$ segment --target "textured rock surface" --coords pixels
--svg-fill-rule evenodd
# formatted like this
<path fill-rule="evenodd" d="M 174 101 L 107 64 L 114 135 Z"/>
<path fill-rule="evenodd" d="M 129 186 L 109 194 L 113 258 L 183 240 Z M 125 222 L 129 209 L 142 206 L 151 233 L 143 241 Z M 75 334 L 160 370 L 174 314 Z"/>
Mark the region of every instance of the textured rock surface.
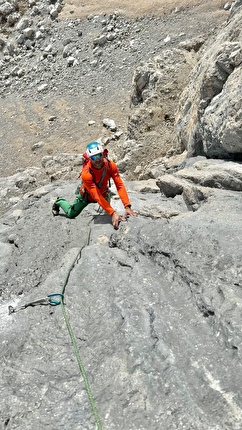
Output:
<path fill-rule="evenodd" d="M 116 13 L 109 16 L 93 15 L 85 21 L 76 20 L 73 15 L 67 21 L 58 19 L 61 7 L 57 1 L 31 1 L 20 5 L 28 11 L 8 39 L 8 30 L 0 42 L 1 98 L 1 168 L 15 175 L 0 178 L 1 205 L 0 234 L 0 302 L 1 411 L 0 428 L 4 430 L 60 429 L 155 430 L 240 430 L 242 421 L 241 308 L 242 299 L 241 244 L 242 175 L 241 164 L 222 160 L 208 160 L 203 156 L 187 159 L 187 152 L 172 148 L 162 157 L 173 140 L 174 113 L 181 87 L 187 82 L 189 70 L 195 65 L 203 49 L 207 50 L 212 73 L 200 92 L 214 95 L 196 126 L 202 127 L 207 150 L 218 151 L 218 138 L 239 148 L 239 105 L 232 105 L 237 93 L 234 79 L 240 81 L 234 66 L 239 70 L 240 52 L 234 39 L 236 30 L 239 38 L 241 29 L 231 25 L 240 15 L 238 2 L 225 29 L 231 29 L 222 50 L 214 56 L 223 67 L 214 68 L 206 43 L 207 37 L 223 19 L 197 13 L 199 29 L 193 15 L 197 8 L 179 10 L 165 19 L 146 18 L 132 22 Z M 148 180 L 126 183 L 137 217 L 121 224 L 119 231 L 114 232 L 108 216 L 99 213 L 97 206 L 90 206 L 74 221 L 61 216 L 53 218 L 49 209 L 57 195 L 73 200 L 81 161 L 79 144 L 80 128 L 84 123 L 92 128 L 82 134 L 83 141 L 93 134 L 97 138 L 98 122 L 104 123 L 108 141 L 112 140 L 110 147 L 123 157 L 119 162 L 122 172 L 130 168 L 132 176 Z M 128 127 L 129 139 L 118 143 L 109 133 L 110 124 L 120 134 L 119 124 L 127 119 L 126 101 L 132 67 L 142 59 L 146 60 L 152 53 L 157 54 L 148 64 L 142 63 L 134 74 L 131 114 Z M 65 307 L 48 305 L 24 306 L 52 293 L 65 293 Z M 16 7 L 9 11 L 4 3 L 2 25 L 16 20 L 17 3 L 12 0 L 8 4 Z M 230 115 L 222 127 L 217 114 L 223 114 L 222 106 Z M 199 63 L 201 75 L 196 71 L 196 80 L 203 84 L 203 66 Z M 216 97 L 213 85 L 219 84 L 224 88 Z M 217 133 L 210 140 L 211 124 L 216 124 Z M 114 194 L 114 207 L 121 212 L 120 202 Z M 67 314 L 75 337 L 68 334 Z M 9 305 L 16 311 L 9 315 Z M 90 393 L 94 396 L 95 406 L 90 399 Z M 217 40 L 224 41 L 222 33 Z M 232 114 L 237 109 L 238 118 Z M 76 349 L 71 346 L 74 338 Z"/>
<path fill-rule="evenodd" d="M 170 199 L 161 194 L 154 180 L 127 184 L 133 205 L 139 213 L 139 217 L 122 224 L 118 232 L 114 232 L 106 215 L 98 214 L 94 205 L 85 210 L 76 220 L 69 220 L 64 217 L 53 218 L 49 209 L 55 194 L 71 196 L 76 184 L 60 182 L 58 186 L 47 185 L 38 196 L 32 196 L 20 202 L 1 219 L 0 235 L 1 269 L 1 389 L 1 424 L 3 429 L 32 429 L 38 421 L 39 430 L 60 428 L 95 429 L 95 419 L 77 363 L 60 306 L 31 306 L 9 315 L 8 306 L 17 307 L 52 293 L 60 293 L 65 285 L 65 307 L 77 344 L 77 348 L 89 382 L 103 429 L 197 429 L 201 430 L 240 429 L 242 418 L 242 406 L 240 392 L 242 377 L 241 352 L 241 281 L 241 219 L 242 201 L 240 192 L 211 189 L 207 200 L 194 212 L 188 209 L 182 194 Z M 114 205 L 120 211 L 120 204 L 114 195 Z"/>
<path fill-rule="evenodd" d="M 242 82 L 241 78 L 242 48 L 242 5 L 239 1 L 236 9 L 222 31 L 214 39 L 214 43 L 210 43 L 209 47 L 205 47 L 205 51 L 194 70 L 190 78 L 190 83 L 186 88 L 183 93 L 180 100 L 180 105 L 176 119 L 179 141 L 183 148 L 188 150 L 189 155 L 197 155 L 201 154 L 213 158 L 232 158 L 241 154 L 242 150 L 241 142 L 242 116 L 242 103 L 241 94 Z"/>

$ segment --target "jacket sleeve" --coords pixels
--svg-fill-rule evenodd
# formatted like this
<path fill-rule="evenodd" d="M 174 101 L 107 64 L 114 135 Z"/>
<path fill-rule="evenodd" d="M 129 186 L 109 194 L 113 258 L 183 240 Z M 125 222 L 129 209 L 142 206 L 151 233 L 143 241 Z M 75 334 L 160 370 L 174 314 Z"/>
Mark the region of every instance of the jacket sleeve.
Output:
<path fill-rule="evenodd" d="M 82 174 L 82 178 L 83 184 L 86 189 L 91 196 L 93 200 L 97 202 L 109 215 L 111 215 L 116 211 L 102 195 L 99 189 L 94 182 L 92 176 L 89 172 L 83 172 Z"/>
<path fill-rule="evenodd" d="M 111 165 L 111 176 L 115 184 L 117 191 L 122 202 L 124 206 L 125 207 L 129 205 L 130 205 L 130 203 L 127 191 L 123 181 L 120 176 L 117 165 L 112 161 L 110 161 Z"/>

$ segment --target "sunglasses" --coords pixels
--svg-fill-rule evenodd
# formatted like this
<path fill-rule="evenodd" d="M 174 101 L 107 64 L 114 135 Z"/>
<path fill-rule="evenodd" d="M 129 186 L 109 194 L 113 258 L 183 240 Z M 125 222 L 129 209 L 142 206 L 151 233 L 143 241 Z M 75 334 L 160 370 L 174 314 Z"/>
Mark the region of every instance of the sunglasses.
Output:
<path fill-rule="evenodd" d="M 92 161 L 94 161 L 102 158 L 103 154 L 101 153 L 94 155 L 90 157 Z"/>

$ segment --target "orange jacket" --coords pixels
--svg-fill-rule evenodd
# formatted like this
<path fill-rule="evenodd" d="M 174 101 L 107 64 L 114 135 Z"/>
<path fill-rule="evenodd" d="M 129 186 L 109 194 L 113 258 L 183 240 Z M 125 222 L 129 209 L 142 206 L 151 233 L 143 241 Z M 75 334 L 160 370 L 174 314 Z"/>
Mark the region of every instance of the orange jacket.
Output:
<path fill-rule="evenodd" d="M 123 181 L 120 176 L 117 165 L 112 161 L 104 158 L 104 166 L 100 169 L 95 169 L 92 165 L 90 159 L 84 166 L 81 174 L 82 184 L 80 188 L 80 194 L 84 195 L 89 201 L 93 202 L 97 202 L 108 214 L 112 215 L 115 211 L 105 198 L 108 192 L 108 183 L 110 178 L 112 178 L 115 184 L 117 191 L 122 202 L 125 207 L 130 204 L 129 198 Z"/>

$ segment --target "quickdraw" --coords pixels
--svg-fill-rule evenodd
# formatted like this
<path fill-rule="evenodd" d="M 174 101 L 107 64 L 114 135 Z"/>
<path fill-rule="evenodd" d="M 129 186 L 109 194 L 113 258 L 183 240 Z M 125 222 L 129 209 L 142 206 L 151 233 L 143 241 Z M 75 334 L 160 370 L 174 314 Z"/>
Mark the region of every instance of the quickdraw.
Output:
<path fill-rule="evenodd" d="M 9 314 L 11 314 L 17 312 L 30 306 L 43 305 L 50 305 L 54 306 L 59 305 L 64 302 L 64 295 L 61 293 L 51 293 L 53 294 L 49 294 L 47 297 L 35 300 L 36 301 L 29 302 L 25 304 L 15 308 L 14 307 L 10 305 L 8 308 L 9 310 Z M 54 297 L 58 297 L 61 299 L 59 300 L 55 299 Z"/>

